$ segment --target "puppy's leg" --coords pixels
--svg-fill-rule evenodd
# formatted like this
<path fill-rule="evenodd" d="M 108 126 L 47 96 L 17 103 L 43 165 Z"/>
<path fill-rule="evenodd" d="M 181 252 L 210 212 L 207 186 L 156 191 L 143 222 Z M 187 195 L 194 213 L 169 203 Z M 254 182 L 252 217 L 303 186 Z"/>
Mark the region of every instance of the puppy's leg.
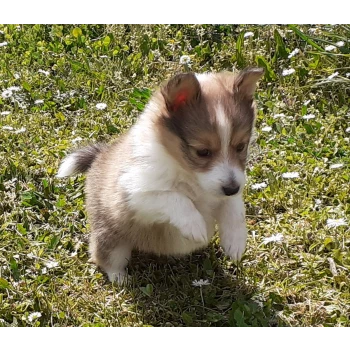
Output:
<path fill-rule="evenodd" d="M 90 251 L 93 261 L 107 273 L 108 277 L 111 282 L 117 282 L 121 284 L 127 278 L 126 267 L 131 257 L 132 248 L 129 244 L 121 243 L 112 248 L 100 245 L 98 241 L 91 240 L 90 247 Z"/>
<path fill-rule="evenodd" d="M 160 223 L 168 222 L 178 228 L 183 236 L 198 242 L 204 242 L 208 241 L 206 223 L 203 217 L 189 198 L 181 194 L 182 193 L 167 191 L 169 192 L 152 192 L 142 193 L 135 195 L 130 199 L 129 203 L 136 213 L 135 218 L 145 223 L 161 222 Z"/>
<path fill-rule="evenodd" d="M 226 199 L 220 208 L 217 216 L 217 220 L 219 227 L 219 231 L 221 244 L 225 251 L 233 260 L 238 261 L 240 260 L 245 250 L 246 245 L 247 233 L 244 203 L 241 195 L 237 195 Z"/>
<path fill-rule="evenodd" d="M 131 247 L 125 244 L 123 245 L 119 245 L 112 250 L 109 255 L 108 260 L 108 265 L 105 269 L 105 273 L 106 272 L 110 281 L 112 282 L 116 281 L 121 285 L 127 277 L 126 267 L 131 257 Z"/>

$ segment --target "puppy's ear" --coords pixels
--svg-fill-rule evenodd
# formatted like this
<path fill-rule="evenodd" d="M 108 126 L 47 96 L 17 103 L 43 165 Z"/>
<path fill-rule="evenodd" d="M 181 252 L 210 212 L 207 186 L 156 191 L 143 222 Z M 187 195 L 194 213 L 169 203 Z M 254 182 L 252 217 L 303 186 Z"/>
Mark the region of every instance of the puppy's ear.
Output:
<path fill-rule="evenodd" d="M 261 78 L 264 73 L 264 69 L 260 68 L 256 68 L 250 67 L 243 70 L 235 77 L 234 84 L 234 92 L 236 92 L 240 94 L 246 98 L 252 99 L 255 91 L 256 89 L 256 84 L 260 78 Z"/>
<path fill-rule="evenodd" d="M 199 99 L 200 95 L 200 85 L 194 73 L 180 73 L 175 76 L 171 79 L 161 88 L 161 92 L 165 100 L 166 105 L 168 110 L 172 112 L 176 111 L 183 106 L 195 102 Z"/>

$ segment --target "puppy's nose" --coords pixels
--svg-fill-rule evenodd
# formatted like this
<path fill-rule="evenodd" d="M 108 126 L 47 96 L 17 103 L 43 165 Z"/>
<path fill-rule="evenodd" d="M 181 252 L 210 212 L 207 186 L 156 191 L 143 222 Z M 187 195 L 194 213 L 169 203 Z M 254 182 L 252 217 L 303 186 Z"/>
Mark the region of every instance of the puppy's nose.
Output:
<path fill-rule="evenodd" d="M 240 186 L 229 186 L 227 187 L 222 187 L 222 189 L 225 195 L 227 196 L 231 196 L 237 194 L 239 192 Z"/>

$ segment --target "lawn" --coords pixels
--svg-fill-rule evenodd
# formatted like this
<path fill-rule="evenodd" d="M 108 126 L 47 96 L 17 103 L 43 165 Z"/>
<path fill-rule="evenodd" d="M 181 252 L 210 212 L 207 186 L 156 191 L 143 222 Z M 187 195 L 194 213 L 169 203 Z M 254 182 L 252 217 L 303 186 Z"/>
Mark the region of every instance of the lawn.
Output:
<path fill-rule="evenodd" d="M 157 25 L 147 26 L 125 25 L 0 25 L 0 326 L 350 326 L 350 173 L 350 25 L 277 26 L 267 25 Z M 91 142 L 111 140 L 127 130 L 143 109 L 152 91 L 165 79 L 177 72 L 190 71 L 200 72 L 242 69 L 249 65 L 265 67 L 265 74 L 256 91 L 258 113 L 247 173 L 245 196 L 249 234 L 246 253 L 237 266 L 224 255 L 216 235 L 207 249 L 180 259 L 134 254 L 129 268 L 130 284 L 120 287 L 109 283 L 105 275 L 89 261 L 87 242 L 89 230 L 84 203 L 84 175 L 61 180 L 55 177 L 60 161 L 71 148 Z"/>

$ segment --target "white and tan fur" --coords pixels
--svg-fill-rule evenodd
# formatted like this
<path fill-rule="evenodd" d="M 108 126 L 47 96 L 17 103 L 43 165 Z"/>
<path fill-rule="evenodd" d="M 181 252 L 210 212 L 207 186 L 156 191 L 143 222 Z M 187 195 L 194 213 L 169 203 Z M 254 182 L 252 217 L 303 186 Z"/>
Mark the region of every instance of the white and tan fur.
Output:
<path fill-rule="evenodd" d="M 197 75 L 190 73 L 177 75 L 156 91 L 135 125 L 128 132 L 109 145 L 95 145 L 80 149 L 67 156 L 59 169 L 57 177 L 64 177 L 79 172 L 87 172 L 86 193 L 87 211 L 91 225 L 90 250 L 93 261 L 105 271 L 111 281 L 122 281 L 126 274 L 125 270 L 133 249 L 163 255 L 184 255 L 206 246 L 215 232 L 215 223 L 218 224 L 221 243 L 226 253 L 234 260 L 240 260 L 245 249 L 247 235 L 244 204 L 242 194 L 245 181 L 244 172 L 248 146 L 254 122 L 255 112 L 253 97 L 257 81 L 263 73 L 262 69 L 249 68 L 236 75 L 228 73 Z"/>

